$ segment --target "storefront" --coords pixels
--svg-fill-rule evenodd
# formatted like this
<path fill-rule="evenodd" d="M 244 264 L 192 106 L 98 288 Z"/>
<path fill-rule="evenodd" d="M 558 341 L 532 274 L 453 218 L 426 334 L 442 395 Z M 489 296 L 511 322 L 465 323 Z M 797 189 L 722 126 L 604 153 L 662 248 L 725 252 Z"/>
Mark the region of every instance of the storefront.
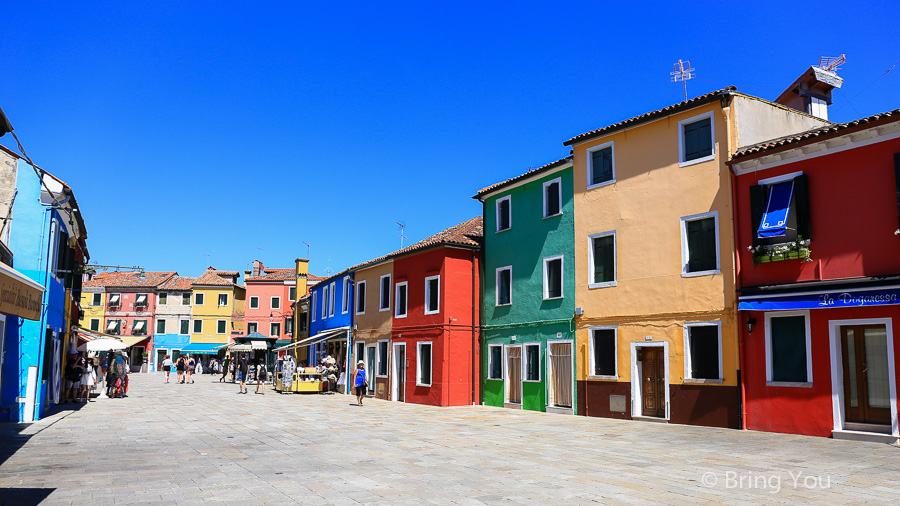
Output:
<path fill-rule="evenodd" d="M 14 410 L 18 413 L 20 409 L 17 405 L 24 398 L 20 394 L 19 387 L 21 380 L 20 373 L 25 372 L 28 388 L 24 396 L 26 413 L 33 413 L 37 396 L 36 392 L 37 368 L 32 366 L 23 371 L 18 359 L 18 323 L 20 319 L 35 321 L 40 320 L 44 288 L 27 277 L 7 265 L 0 263 L 0 411 L 8 412 Z M 11 418 L 11 414 L 0 416 L 3 421 Z M 11 336 L 7 345 L 7 333 Z"/>

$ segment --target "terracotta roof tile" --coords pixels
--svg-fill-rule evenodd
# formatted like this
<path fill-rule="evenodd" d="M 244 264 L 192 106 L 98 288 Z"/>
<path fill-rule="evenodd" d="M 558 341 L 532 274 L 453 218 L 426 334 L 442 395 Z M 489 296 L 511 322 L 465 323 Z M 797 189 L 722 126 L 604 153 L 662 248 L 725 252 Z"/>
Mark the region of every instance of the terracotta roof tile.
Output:
<path fill-rule="evenodd" d="M 525 173 L 517 176 L 481 189 L 473 198 L 478 199 L 486 194 L 505 186 L 532 176 L 538 175 L 543 172 L 546 172 L 572 161 L 572 156 L 560 159 L 537 168 L 532 169 Z"/>
<path fill-rule="evenodd" d="M 296 280 L 296 273 L 295 269 L 289 268 L 265 268 L 265 273 L 261 275 L 250 277 L 245 277 L 245 282 L 266 281 L 273 281 Z"/>
<path fill-rule="evenodd" d="M 195 279 L 192 285 L 195 286 L 240 286 L 235 283 L 236 278 L 240 275 L 237 271 L 218 271 L 213 267 L 209 267 L 202 275 Z"/>
<path fill-rule="evenodd" d="M 144 279 L 140 279 L 140 273 L 135 271 L 126 271 L 122 272 L 101 272 L 94 275 L 92 279 L 83 283 L 83 287 L 104 287 L 127 288 L 155 288 L 177 275 L 177 272 L 171 271 L 165 271 L 161 272 L 149 271 L 144 271 Z"/>
<path fill-rule="evenodd" d="M 158 288 L 161 290 L 176 291 L 190 291 L 193 283 L 197 278 L 185 277 L 176 275 L 160 285 Z"/>
<path fill-rule="evenodd" d="M 467 221 L 444 230 L 436 234 L 397 251 L 353 266 L 332 277 L 336 277 L 346 271 L 355 271 L 384 261 L 392 258 L 441 245 L 453 245 L 474 248 L 480 248 L 483 235 L 483 220 L 480 215 Z"/>

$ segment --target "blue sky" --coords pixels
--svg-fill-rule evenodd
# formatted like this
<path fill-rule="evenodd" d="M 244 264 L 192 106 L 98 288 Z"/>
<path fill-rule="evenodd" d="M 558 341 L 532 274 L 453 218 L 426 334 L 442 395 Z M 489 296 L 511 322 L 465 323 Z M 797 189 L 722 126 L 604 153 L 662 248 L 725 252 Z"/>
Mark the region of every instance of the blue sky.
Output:
<path fill-rule="evenodd" d="M 900 58 L 900 38 L 885 20 L 897 19 L 900 7 L 890 2 L 829 2 L 789 6 L 783 2 L 726 3 L 697 1 L 610 5 L 604 2 L 565 3 L 218 2 L 13 2 L 0 7 L 3 21 L 1 104 L 33 160 L 72 185 L 87 221 L 92 263 L 134 265 L 198 276 L 209 262 L 217 268 L 244 271 L 255 257 L 272 267 L 289 267 L 310 248 L 311 272 L 335 271 L 399 248 L 396 220 L 406 223 L 407 245 L 481 213 L 480 204 L 470 198 L 478 189 L 567 155 L 564 139 L 681 100 L 681 86 L 669 82 L 669 71 L 679 58 L 691 60 L 698 76 L 687 84 L 690 97 L 733 84 L 741 91 L 772 100 L 820 56 L 848 55 L 840 74 L 846 81 L 830 108 L 831 120 L 844 121 L 900 107 L 900 66 L 883 76 Z M 0 143 L 15 147 L 9 134 Z"/>

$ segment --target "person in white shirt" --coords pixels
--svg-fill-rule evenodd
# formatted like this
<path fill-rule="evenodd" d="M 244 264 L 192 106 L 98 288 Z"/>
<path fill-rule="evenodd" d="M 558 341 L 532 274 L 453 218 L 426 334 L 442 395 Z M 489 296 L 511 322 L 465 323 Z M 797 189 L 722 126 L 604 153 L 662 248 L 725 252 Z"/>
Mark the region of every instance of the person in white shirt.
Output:
<path fill-rule="evenodd" d="M 165 373 L 165 383 L 169 383 L 170 376 L 170 372 L 173 366 L 172 361 L 170 355 L 166 355 L 163 362 L 163 369 Z"/>

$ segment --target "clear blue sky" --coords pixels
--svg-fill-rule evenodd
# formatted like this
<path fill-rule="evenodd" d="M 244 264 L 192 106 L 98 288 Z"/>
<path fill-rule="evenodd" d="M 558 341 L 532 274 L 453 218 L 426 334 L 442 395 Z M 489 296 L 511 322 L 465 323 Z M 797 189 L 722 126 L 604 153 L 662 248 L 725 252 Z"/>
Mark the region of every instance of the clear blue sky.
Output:
<path fill-rule="evenodd" d="M 255 257 L 274 267 L 288 267 L 310 247 L 312 273 L 338 270 L 398 248 L 397 221 L 406 222 L 407 244 L 481 213 L 480 204 L 470 198 L 480 188 L 567 155 L 562 142 L 574 135 L 682 100 L 681 86 L 670 83 L 668 74 L 677 58 L 689 59 L 698 72 L 687 88 L 691 97 L 732 84 L 744 92 L 773 99 L 820 56 L 847 53 L 848 62 L 839 73 L 846 80 L 830 111 L 832 121 L 844 121 L 900 107 L 900 66 L 873 83 L 900 58 L 900 36 L 894 26 L 900 10 L 895 2 L 820 2 L 815 4 L 694 2 L 622 3 L 468 3 L 208 2 L 156 1 L 148 2 L 5 2 L 2 12 L 3 77 L 0 81 L 0 102 L 33 160 L 72 185 L 86 219 L 92 261 L 199 275 L 209 259 L 216 268 L 244 270 Z M 9 134 L 0 143 L 15 147 Z"/>

